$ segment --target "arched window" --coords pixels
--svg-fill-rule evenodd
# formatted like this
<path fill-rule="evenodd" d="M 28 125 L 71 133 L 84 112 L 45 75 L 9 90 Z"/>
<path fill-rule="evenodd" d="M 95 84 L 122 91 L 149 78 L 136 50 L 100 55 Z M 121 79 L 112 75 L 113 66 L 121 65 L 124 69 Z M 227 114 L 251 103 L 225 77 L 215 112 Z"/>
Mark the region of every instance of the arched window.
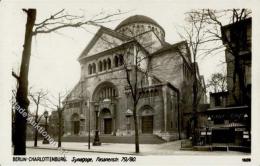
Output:
<path fill-rule="evenodd" d="M 102 61 L 99 61 L 99 72 L 103 71 L 102 70 Z"/>
<path fill-rule="evenodd" d="M 107 63 L 105 59 L 103 61 L 103 70 L 106 70 L 107 68 Z"/>
<path fill-rule="evenodd" d="M 107 68 L 110 69 L 111 69 L 111 61 L 109 57 L 107 60 Z"/>
<path fill-rule="evenodd" d="M 114 66 L 117 67 L 118 67 L 118 57 L 116 55 L 114 58 Z"/>
<path fill-rule="evenodd" d="M 96 73 L 96 64 L 94 62 L 92 65 L 92 73 Z"/>
<path fill-rule="evenodd" d="M 90 63 L 88 66 L 88 74 L 91 75 L 92 73 L 92 65 Z"/>
<path fill-rule="evenodd" d="M 117 96 L 116 94 L 116 90 L 112 87 L 105 87 L 101 89 L 98 94 L 98 99 L 101 100 L 107 99 L 111 99 Z"/>
<path fill-rule="evenodd" d="M 119 56 L 119 66 L 122 66 L 124 62 L 123 55 L 121 53 Z"/>

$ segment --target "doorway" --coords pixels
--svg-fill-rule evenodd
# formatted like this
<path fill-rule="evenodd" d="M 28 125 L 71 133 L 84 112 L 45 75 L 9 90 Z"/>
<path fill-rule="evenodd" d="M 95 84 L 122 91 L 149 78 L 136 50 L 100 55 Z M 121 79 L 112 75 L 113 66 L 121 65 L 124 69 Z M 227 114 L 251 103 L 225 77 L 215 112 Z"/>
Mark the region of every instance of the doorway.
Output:
<path fill-rule="evenodd" d="M 142 116 L 142 133 L 147 134 L 152 134 L 153 132 L 153 116 Z"/>
<path fill-rule="evenodd" d="M 108 118 L 104 119 L 104 134 L 111 134 L 112 132 L 112 118 Z"/>
<path fill-rule="evenodd" d="M 80 131 L 80 121 L 79 114 L 75 113 L 73 115 L 72 113 L 71 120 L 71 133 L 74 135 L 79 135 Z"/>
<path fill-rule="evenodd" d="M 79 134 L 80 126 L 80 121 L 74 121 L 74 130 L 73 130 L 75 135 L 78 135 Z"/>

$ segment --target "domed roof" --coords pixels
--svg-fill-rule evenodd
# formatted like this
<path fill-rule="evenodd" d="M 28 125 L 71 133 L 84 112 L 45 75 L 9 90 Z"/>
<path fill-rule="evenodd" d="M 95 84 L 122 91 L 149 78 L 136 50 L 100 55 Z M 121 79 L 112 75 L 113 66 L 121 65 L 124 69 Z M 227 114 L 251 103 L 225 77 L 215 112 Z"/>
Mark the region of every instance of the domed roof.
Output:
<path fill-rule="evenodd" d="M 135 16 L 131 16 L 121 22 L 116 28 L 116 30 L 126 25 L 132 24 L 135 23 L 144 23 L 153 24 L 159 27 L 163 30 L 163 29 L 156 21 L 149 17 L 142 15 L 133 15 Z"/>

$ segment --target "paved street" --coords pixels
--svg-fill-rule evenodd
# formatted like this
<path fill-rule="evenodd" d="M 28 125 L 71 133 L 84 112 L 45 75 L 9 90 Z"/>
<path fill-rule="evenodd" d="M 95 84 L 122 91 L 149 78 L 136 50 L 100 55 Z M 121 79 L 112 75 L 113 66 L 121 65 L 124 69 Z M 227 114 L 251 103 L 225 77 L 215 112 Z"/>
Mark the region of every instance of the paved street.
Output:
<path fill-rule="evenodd" d="M 181 141 L 177 140 L 179 141 L 167 142 L 169 143 L 155 144 L 140 144 L 140 151 L 141 151 L 140 155 L 247 155 L 248 153 L 239 152 L 233 151 L 212 151 L 214 152 L 206 151 L 194 151 L 180 150 Z M 89 151 L 88 148 L 87 143 L 71 142 L 63 142 L 62 145 L 63 149 L 67 150 L 69 155 L 70 154 L 98 154 L 102 153 L 111 154 L 115 154 L 130 155 L 135 154 L 134 151 L 135 145 L 133 144 L 124 144 L 108 143 L 104 143 L 100 146 L 92 146 L 91 144 L 91 148 Z M 27 141 L 28 153 L 32 155 L 37 154 L 37 155 L 42 154 L 59 154 L 59 152 L 56 147 L 51 146 L 53 145 L 48 144 L 43 145 L 41 141 L 38 142 L 38 147 L 39 149 L 34 148 L 33 145 L 33 141 Z"/>

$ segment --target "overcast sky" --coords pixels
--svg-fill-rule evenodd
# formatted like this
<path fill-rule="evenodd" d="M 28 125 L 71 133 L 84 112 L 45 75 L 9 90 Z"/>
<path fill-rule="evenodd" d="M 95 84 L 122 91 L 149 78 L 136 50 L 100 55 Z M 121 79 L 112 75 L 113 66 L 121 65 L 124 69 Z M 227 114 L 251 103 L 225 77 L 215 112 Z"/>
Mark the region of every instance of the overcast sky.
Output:
<path fill-rule="evenodd" d="M 88 32 L 82 29 L 68 29 L 57 32 L 59 33 L 41 34 L 34 37 L 32 44 L 32 54 L 30 66 L 29 81 L 29 86 L 31 86 L 35 89 L 47 89 L 52 95 L 56 95 L 60 92 L 72 89 L 79 80 L 80 74 L 80 66 L 77 60 L 78 57 L 82 51 L 87 45 L 97 30 L 97 28 L 88 26 Z M 172 44 L 181 41 L 177 33 L 178 29 L 176 29 L 178 26 L 185 25 L 184 13 L 194 8 L 198 8 L 198 6 L 194 4 L 189 6 L 187 3 L 170 3 L 170 1 L 166 1 L 163 3 L 159 1 L 155 1 L 148 3 L 150 1 L 133 1 L 109 2 L 111 3 L 105 2 L 101 3 L 97 1 L 87 3 L 80 1 L 83 3 L 74 3 L 68 2 L 61 5 L 50 5 L 50 3 L 38 3 L 32 6 L 37 8 L 37 23 L 65 7 L 70 14 L 79 14 L 84 13 L 86 17 L 90 17 L 98 13 L 103 10 L 108 13 L 116 12 L 119 8 L 122 11 L 129 11 L 128 13 L 116 18 L 120 19 L 103 25 L 113 29 L 123 20 L 131 15 L 140 14 L 150 17 L 160 24 L 164 29 L 166 33 L 166 41 Z M 21 9 L 29 4 L 23 3 L 10 3 L 10 5 L 1 9 L 1 16 L 5 17 L 4 23 L 9 29 L 1 32 L 6 33 L 11 36 L 5 43 L 0 44 L 6 48 L 9 48 L 7 52 L 9 57 L 12 57 L 11 66 L 16 72 L 19 68 L 21 57 L 25 30 L 26 16 Z M 206 57 L 203 59 L 199 59 L 200 74 L 205 76 L 205 81 L 208 80 L 211 74 L 217 72 L 221 71 L 226 68 L 223 64 L 224 58 L 224 54 L 217 54 L 219 55 Z"/>

